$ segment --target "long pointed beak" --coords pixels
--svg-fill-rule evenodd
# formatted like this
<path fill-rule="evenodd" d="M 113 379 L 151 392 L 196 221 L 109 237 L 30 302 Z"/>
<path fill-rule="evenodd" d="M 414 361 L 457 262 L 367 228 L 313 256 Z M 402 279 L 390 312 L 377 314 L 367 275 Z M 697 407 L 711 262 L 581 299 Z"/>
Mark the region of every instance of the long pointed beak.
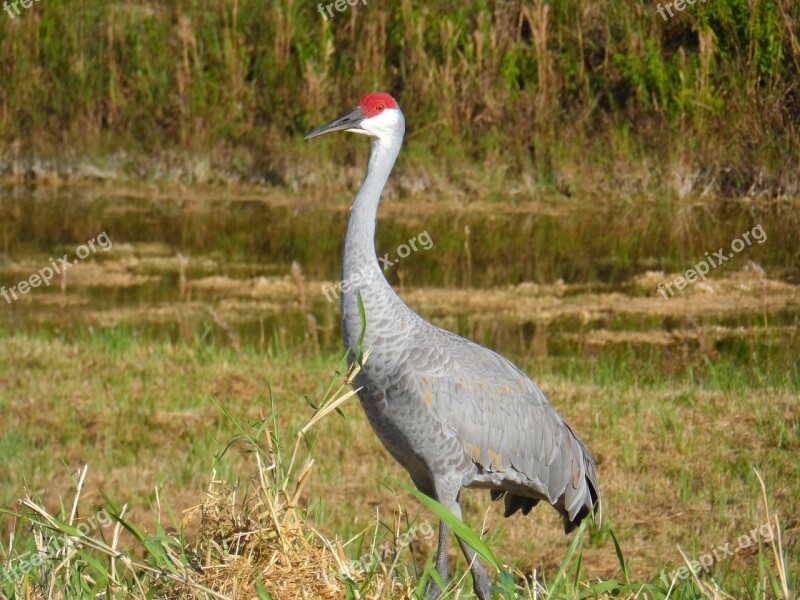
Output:
<path fill-rule="evenodd" d="M 333 120 L 310 131 L 305 137 L 306 140 L 316 137 L 323 134 L 339 130 L 352 131 L 360 131 L 360 124 L 366 117 L 358 106 L 355 110 L 341 115 Z"/>

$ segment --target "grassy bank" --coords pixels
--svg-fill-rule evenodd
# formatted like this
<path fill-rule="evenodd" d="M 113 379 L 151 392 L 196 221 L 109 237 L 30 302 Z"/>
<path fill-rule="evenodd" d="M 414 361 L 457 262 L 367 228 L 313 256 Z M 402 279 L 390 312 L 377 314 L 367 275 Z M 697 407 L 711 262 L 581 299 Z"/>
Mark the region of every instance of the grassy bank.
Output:
<path fill-rule="evenodd" d="M 434 162 L 458 181 L 463 163 L 481 162 L 501 180 L 530 178 L 538 185 L 568 194 L 588 189 L 668 190 L 676 195 L 712 190 L 796 195 L 798 186 L 800 45 L 797 38 L 800 6 L 788 0 L 753 2 L 731 0 L 697 3 L 665 20 L 650 2 L 568 0 L 562 3 L 516 2 L 363 3 L 324 19 L 313 2 L 240 0 L 212 4 L 182 0 L 163 5 L 155 3 L 47 0 L 0 20 L 0 140 L 2 147 L 0 171 L 20 177 L 142 177 L 175 181 L 250 181 L 289 186 L 321 164 L 319 146 L 312 155 L 298 146 L 301 133 L 349 106 L 365 91 L 382 87 L 398 96 L 409 120 L 410 151 L 401 160 L 402 171 L 415 178 Z M 351 146 L 339 139 L 320 144 L 333 156 L 353 161 Z"/>
<path fill-rule="evenodd" d="M 260 474 L 249 439 L 257 439 L 264 463 L 287 469 L 294 434 L 311 416 L 324 393 L 339 356 L 325 353 L 298 360 L 296 352 L 266 352 L 245 346 L 238 352 L 202 337 L 188 344 L 137 336 L 123 328 L 87 332 L 71 341 L 45 332 L 37 336 L 3 333 L 0 348 L 0 409 L 4 415 L 0 460 L 10 468 L 2 473 L 0 504 L 44 522 L 15 499 L 28 497 L 40 507 L 68 521 L 79 466 L 91 465 L 82 488 L 77 524 L 105 508 L 116 515 L 126 505 L 124 520 L 133 526 L 117 542 L 119 551 L 158 566 L 155 572 L 133 569 L 154 590 L 178 584 L 158 574 L 171 562 L 184 565 L 169 570 L 223 593 L 259 579 L 272 589 L 295 581 L 310 590 L 301 572 L 262 563 L 256 548 L 271 548 L 270 536 L 256 533 L 275 529 L 263 492 L 278 494 L 275 506 L 285 510 L 297 483 L 269 470 Z M 604 580 L 652 582 L 651 597 L 664 597 L 669 586 L 661 578 L 685 564 L 676 545 L 692 560 L 729 542 L 736 549 L 742 536 L 766 521 L 755 466 L 768 481 L 770 510 L 779 516 L 789 586 L 797 590 L 798 464 L 797 377 L 790 381 L 763 356 L 747 379 L 726 368 L 702 373 L 669 374 L 656 361 L 648 368 L 631 354 L 614 358 L 521 362 L 595 452 L 606 501 L 603 526 L 588 529 L 581 539 L 580 576 L 572 563 L 570 584 L 559 597 L 575 597 L 571 586 Z M 312 430 L 310 452 L 301 444 L 297 465 L 310 456 L 316 460 L 295 501 L 296 515 L 278 521 L 299 525 L 317 553 L 333 552 L 308 570 L 329 574 L 338 590 L 351 585 L 335 575 L 338 559 L 355 560 L 417 524 L 435 523 L 434 517 L 398 485 L 408 479 L 382 449 L 353 398 Z M 506 520 L 483 492 L 464 493 L 465 519 L 478 531 L 482 518 L 491 550 L 514 569 L 552 586 L 570 541 L 561 534 L 554 511 L 539 508 L 528 517 Z M 703 583 L 718 582 L 733 598 L 764 598 L 778 596 L 766 573 L 777 565 L 765 539 L 715 563 Z M 118 561 L 118 580 L 101 575 L 109 570 L 108 553 L 85 546 L 64 571 L 47 562 L 47 573 L 60 578 L 81 572 L 111 589 L 135 585 L 133 577 Z M 432 533 L 402 547 L 381 569 L 397 561 L 399 571 L 388 570 L 389 587 L 412 585 L 436 547 Z M 6 541 L 11 528 L 16 530 L 12 552 L 6 543 L 0 551 L 7 562 L 32 550 L 34 540 L 9 513 L 0 522 Z M 41 594 L 41 571 L 33 572 L 0 591 Z M 704 598 L 700 583 L 680 577 L 670 598 Z M 614 531 L 627 563 L 623 572 L 609 533 Z M 248 552 L 235 551 L 236 530 L 246 537 Z M 349 572 L 356 588 L 366 581 L 364 573 Z M 341 551 L 319 540 L 335 538 L 344 544 Z M 172 549 L 172 560 L 156 549 L 164 542 Z M 110 544 L 112 527 L 95 531 Z M 159 534 L 155 521 L 178 532 Z M 272 434 L 261 439 L 263 418 Z M 198 559 L 211 570 L 197 570 Z M 212 464 L 214 485 L 207 484 Z"/>

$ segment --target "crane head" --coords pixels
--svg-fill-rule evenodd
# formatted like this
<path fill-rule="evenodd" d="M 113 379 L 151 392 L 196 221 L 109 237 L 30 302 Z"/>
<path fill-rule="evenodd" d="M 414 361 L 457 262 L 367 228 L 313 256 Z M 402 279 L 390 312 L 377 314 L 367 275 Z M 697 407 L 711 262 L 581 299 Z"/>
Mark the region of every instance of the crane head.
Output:
<path fill-rule="evenodd" d="M 404 119 L 397 103 L 389 94 L 378 92 L 373 92 L 362 97 L 355 109 L 338 117 L 327 123 L 312 130 L 304 138 L 309 139 L 326 133 L 343 130 L 349 132 L 362 134 L 377 138 L 381 138 L 391 135 L 395 132 L 404 130 Z"/>

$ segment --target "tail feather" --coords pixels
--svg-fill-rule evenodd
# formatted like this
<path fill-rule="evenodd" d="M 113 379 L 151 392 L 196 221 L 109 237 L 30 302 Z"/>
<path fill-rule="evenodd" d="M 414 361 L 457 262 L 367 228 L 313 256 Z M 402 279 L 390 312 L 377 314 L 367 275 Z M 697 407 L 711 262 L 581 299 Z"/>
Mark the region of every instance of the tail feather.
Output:
<path fill-rule="evenodd" d="M 570 519 L 568 514 L 563 514 L 565 533 L 568 534 L 575 530 L 580 524 L 583 519 L 590 515 L 595 522 L 600 526 L 602 518 L 602 505 L 594 462 L 588 450 L 581 440 L 576 436 L 575 438 L 581 448 L 585 473 L 585 482 L 589 494 L 588 503 L 585 498 L 583 505 L 573 519 Z"/>
<path fill-rule="evenodd" d="M 588 450 L 581 440 L 569 429 L 574 443 L 571 449 L 582 463 L 584 484 L 576 489 L 569 487 L 557 501 L 553 502 L 555 508 L 562 516 L 565 533 L 568 534 L 575 530 L 586 517 L 590 516 L 599 526 L 602 518 L 602 505 L 597 477 L 594 462 Z M 517 512 L 527 515 L 541 500 L 524 495 L 519 495 L 503 489 L 490 489 L 490 495 L 492 502 L 504 497 L 504 517 L 509 517 Z"/>
<path fill-rule="evenodd" d="M 539 499 L 532 498 L 518 495 L 498 489 L 492 489 L 490 492 L 490 497 L 492 501 L 496 501 L 503 497 L 505 498 L 504 503 L 504 517 L 507 518 L 519 511 L 523 516 L 527 516 L 534 507 L 539 503 Z"/>

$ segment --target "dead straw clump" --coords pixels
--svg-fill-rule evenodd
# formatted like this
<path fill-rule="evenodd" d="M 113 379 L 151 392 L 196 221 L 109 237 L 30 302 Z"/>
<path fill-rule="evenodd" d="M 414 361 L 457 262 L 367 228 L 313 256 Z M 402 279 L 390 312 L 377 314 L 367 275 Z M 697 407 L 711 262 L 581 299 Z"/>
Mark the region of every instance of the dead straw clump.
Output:
<path fill-rule="evenodd" d="M 334 381 L 311 419 L 297 432 L 293 451 L 287 466 L 281 447 L 281 440 L 271 416 L 260 422 L 244 423 L 219 406 L 224 415 L 232 421 L 240 433 L 227 447 L 241 446 L 256 459 L 257 471 L 244 490 L 218 478 L 215 469 L 201 503 L 185 511 L 180 530 L 197 532 L 190 543 L 184 545 L 186 559 L 194 570 L 196 583 L 229 598 L 269 597 L 278 598 L 339 598 L 345 596 L 348 584 L 356 594 L 364 575 L 346 556 L 342 544 L 327 539 L 318 532 L 307 518 L 302 503 L 303 490 L 313 470 L 314 460 L 308 456 L 299 468 L 298 456 L 301 444 L 311 446 L 306 433 L 320 420 L 355 394 L 349 385 L 360 367 L 354 363 L 338 390 L 333 393 Z M 185 598 L 186 586 L 179 582 L 172 582 L 167 598 Z"/>
<path fill-rule="evenodd" d="M 344 585 L 336 573 L 347 572 L 347 561 L 339 546 L 326 544 L 290 506 L 287 497 L 280 495 L 272 496 L 272 488 L 262 488 L 260 481 L 272 466 L 260 466 L 259 476 L 253 480 L 253 494 L 241 503 L 236 502 L 237 489 L 224 481 L 212 481 L 201 504 L 187 511 L 184 523 L 187 527 L 197 526 L 197 534 L 187 548 L 187 555 L 194 568 L 198 582 L 230 598 L 256 597 L 261 588 L 275 598 L 331 598 L 344 596 Z M 186 590 L 184 585 L 174 583 L 168 597 L 183 598 Z"/>

